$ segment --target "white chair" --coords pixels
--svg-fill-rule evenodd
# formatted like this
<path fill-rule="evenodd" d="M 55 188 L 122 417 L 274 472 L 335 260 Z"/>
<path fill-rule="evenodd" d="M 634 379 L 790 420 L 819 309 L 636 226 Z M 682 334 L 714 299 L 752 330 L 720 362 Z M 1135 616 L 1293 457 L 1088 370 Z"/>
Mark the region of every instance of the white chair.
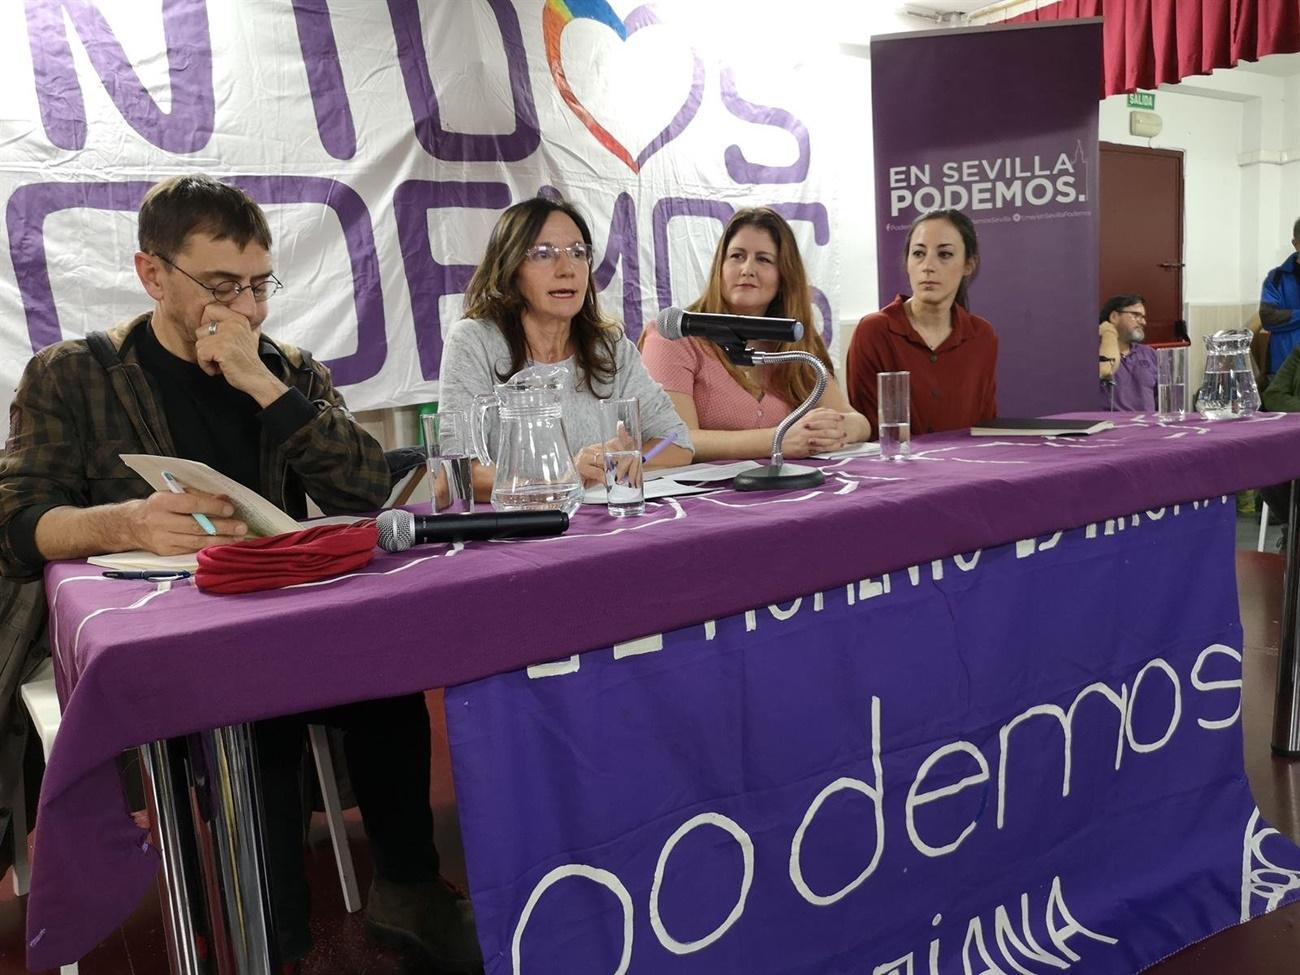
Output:
<path fill-rule="evenodd" d="M 333 756 L 325 726 L 313 724 L 307 727 L 346 909 L 350 914 L 359 911 L 362 904 L 343 819 Z M 47 765 L 61 719 L 61 709 L 54 681 L 52 660 L 47 658 L 19 691 L 42 744 L 43 754 Z M 20 770 L 11 803 L 14 844 L 13 882 L 16 895 L 23 896 L 29 891 L 30 871 L 27 847 L 28 824 L 26 820 L 25 787 Z M 74 964 L 60 967 L 60 975 L 78 975 L 78 966 Z"/>

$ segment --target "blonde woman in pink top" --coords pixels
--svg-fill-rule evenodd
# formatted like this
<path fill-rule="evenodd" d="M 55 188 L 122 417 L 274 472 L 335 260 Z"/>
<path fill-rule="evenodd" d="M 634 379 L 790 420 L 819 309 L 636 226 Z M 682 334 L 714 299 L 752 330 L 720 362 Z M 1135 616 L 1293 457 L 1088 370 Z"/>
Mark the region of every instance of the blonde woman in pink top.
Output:
<path fill-rule="evenodd" d="M 813 369 L 801 362 L 776 366 L 739 367 L 729 362 L 715 344 L 695 338 L 672 341 L 662 338 L 652 326 L 644 332 L 642 358 L 652 378 L 662 384 L 691 433 L 696 460 L 761 457 L 769 455 L 776 426 L 814 389 Z M 817 356 L 834 373 L 827 349 L 813 321 L 810 292 L 795 238 L 786 220 L 768 207 L 738 210 L 728 223 L 713 259 L 706 292 L 688 310 L 730 314 L 792 318 L 805 324 L 803 339 L 792 343 L 751 343 L 763 351 L 805 351 Z M 818 405 L 788 431 L 782 444 L 786 458 L 798 459 L 870 439 L 869 420 L 853 410 L 833 375 Z"/>

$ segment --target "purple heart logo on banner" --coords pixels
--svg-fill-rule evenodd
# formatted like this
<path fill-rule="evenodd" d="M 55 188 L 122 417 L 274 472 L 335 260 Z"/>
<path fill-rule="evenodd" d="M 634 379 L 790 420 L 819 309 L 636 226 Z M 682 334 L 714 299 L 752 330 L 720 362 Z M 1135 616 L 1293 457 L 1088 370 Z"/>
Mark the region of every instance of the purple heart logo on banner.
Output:
<path fill-rule="evenodd" d="M 557 88 L 566 104 L 603 147 L 637 173 L 649 158 L 683 132 L 696 115 L 701 105 L 704 81 L 704 66 L 698 55 L 692 50 L 693 76 L 688 94 L 667 125 L 634 157 L 628 147 L 600 123 L 575 93 L 562 64 L 561 36 L 566 27 L 579 20 L 591 20 L 608 27 L 624 43 L 644 27 L 658 25 L 660 21 L 651 6 L 645 4 L 631 12 L 625 20 L 619 18 L 605 0 L 547 0 L 543 13 L 543 30 L 547 61 Z"/>

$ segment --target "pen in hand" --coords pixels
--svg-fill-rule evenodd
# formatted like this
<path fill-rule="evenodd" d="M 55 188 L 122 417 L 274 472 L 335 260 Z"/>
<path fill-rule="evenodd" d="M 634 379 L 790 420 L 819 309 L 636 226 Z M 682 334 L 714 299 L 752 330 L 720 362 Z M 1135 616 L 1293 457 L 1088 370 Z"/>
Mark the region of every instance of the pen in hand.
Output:
<path fill-rule="evenodd" d="M 650 461 L 666 448 L 676 442 L 676 433 L 669 433 L 656 444 L 643 454 L 642 459 L 643 463 Z"/>
<path fill-rule="evenodd" d="M 208 517 L 202 513 L 196 512 L 191 515 L 208 536 L 213 536 L 217 535 L 217 530 Z M 185 494 L 184 489 L 171 472 L 164 470 L 161 474 L 170 491 L 175 494 Z"/>

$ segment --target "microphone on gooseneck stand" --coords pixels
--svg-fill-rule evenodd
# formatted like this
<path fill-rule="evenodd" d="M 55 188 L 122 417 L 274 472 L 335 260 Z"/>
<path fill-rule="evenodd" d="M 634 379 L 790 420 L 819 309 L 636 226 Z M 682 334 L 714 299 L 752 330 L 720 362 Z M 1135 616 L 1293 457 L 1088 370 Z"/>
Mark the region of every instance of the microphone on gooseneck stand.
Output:
<path fill-rule="evenodd" d="M 432 516 L 418 515 L 399 509 L 391 509 L 381 513 L 376 520 L 379 546 L 389 552 L 402 552 L 417 544 L 554 536 L 566 532 L 570 518 L 564 511 L 530 511 Z"/>
<path fill-rule="evenodd" d="M 718 345 L 734 365 L 745 366 L 797 362 L 805 364 L 813 370 L 816 381 L 808 398 L 780 422 L 774 432 L 770 464 L 760 468 L 742 472 L 733 479 L 737 491 L 788 490 L 819 486 L 824 482 L 824 473 L 818 468 L 784 463 L 782 441 L 788 430 L 815 406 L 828 385 L 829 377 L 825 364 L 815 355 L 804 351 L 769 352 L 752 350 L 745 345 L 749 341 L 793 342 L 802 339 L 805 325 L 796 320 L 684 311 L 672 306 L 660 312 L 657 319 L 657 329 L 662 337 L 673 341 L 692 336 L 706 339 Z"/>
<path fill-rule="evenodd" d="M 801 339 L 805 328 L 798 320 L 686 311 L 673 307 L 661 311 L 656 322 L 660 335 L 671 340 L 687 337 L 704 338 L 728 349 L 732 346 L 742 346 L 748 341 L 792 342 Z"/>

